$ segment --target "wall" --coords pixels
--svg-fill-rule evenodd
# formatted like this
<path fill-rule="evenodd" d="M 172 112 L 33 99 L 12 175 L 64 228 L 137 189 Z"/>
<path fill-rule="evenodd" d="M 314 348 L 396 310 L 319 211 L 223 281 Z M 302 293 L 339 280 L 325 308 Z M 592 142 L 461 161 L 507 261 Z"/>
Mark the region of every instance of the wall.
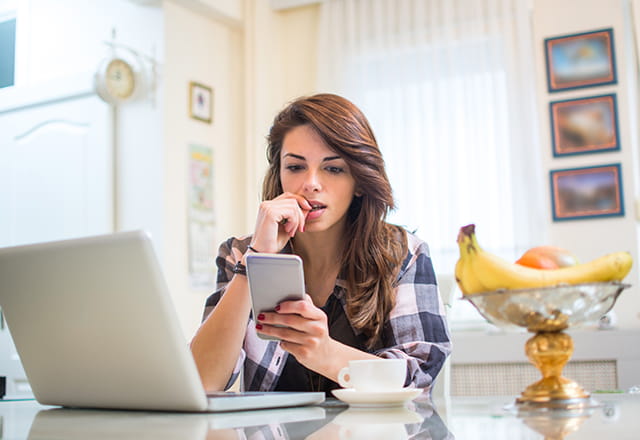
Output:
<path fill-rule="evenodd" d="M 319 15 L 320 9 L 319 3 L 286 10 L 278 13 L 279 41 L 282 66 L 279 73 L 283 86 L 283 96 L 287 101 L 303 95 L 310 94 L 321 91 L 316 89 L 317 55 Z"/>
<path fill-rule="evenodd" d="M 163 3 L 165 47 L 163 73 L 164 121 L 165 147 L 164 168 L 164 189 L 165 249 L 163 263 L 165 274 L 186 337 L 190 339 L 199 324 L 205 299 L 212 292 L 192 290 L 189 286 L 188 274 L 186 161 L 188 144 L 193 143 L 212 147 L 214 152 L 214 194 L 216 217 L 215 250 L 219 243 L 233 235 L 252 233 L 261 196 L 262 179 L 266 168 L 265 139 L 274 116 L 290 99 L 315 92 L 315 55 L 318 6 L 314 5 L 275 12 L 266 1 L 245 0 L 241 25 L 220 16 L 233 14 L 222 5 L 208 5 L 220 13 L 202 13 L 201 8 L 193 8 L 190 1 L 176 0 Z M 193 80 L 212 86 L 215 96 L 214 121 L 210 126 L 186 117 L 188 82 Z"/>
<path fill-rule="evenodd" d="M 163 264 L 166 278 L 186 337 L 190 339 L 199 324 L 205 299 L 212 292 L 190 289 L 188 280 L 187 193 L 187 146 L 192 143 L 213 147 L 214 155 L 214 194 L 216 219 L 215 246 L 232 235 L 243 235 L 253 231 L 266 163 L 265 152 L 265 139 L 274 116 L 292 98 L 315 92 L 315 55 L 318 6 L 314 5 L 275 12 L 266 1 L 245 0 L 240 24 L 237 10 L 226 9 L 227 3 L 207 5 L 217 13 L 202 13 L 202 4 L 194 9 L 192 1 L 175 0 L 163 2 L 164 32 L 165 44 L 163 74 L 164 113 L 163 206 L 165 224 Z M 187 118 L 188 81 L 197 81 L 214 88 L 214 121 L 210 125 Z"/>
<path fill-rule="evenodd" d="M 166 249 L 163 261 L 166 278 L 186 337 L 190 338 L 199 324 L 205 300 L 211 290 L 195 290 L 190 287 L 188 274 L 187 195 L 187 153 L 190 144 L 206 146 L 213 149 L 214 203 L 216 228 L 214 240 L 216 252 L 217 244 L 232 235 L 245 234 L 247 229 L 244 216 L 244 163 L 242 65 L 242 36 L 240 31 L 185 7 L 179 2 L 165 1 L 163 5 L 165 44 L 164 49 L 165 65 L 163 69 L 164 111 L 164 122 L 162 129 L 164 136 L 163 212 L 166 223 L 164 240 Z M 189 118 L 189 81 L 195 81 L 211 87 L 214 93 L 213 123 L 209 124 Z"/>
<path fill-rule="evenodd" d="M 116 37 L 119 42 L 129 44 L 132 48 L 148 53 L 158 36 L 160 16 L 157 9 L 139 6 L 124 0 L 116 0 L 112 2 L 86 2 L 71 0 L 64 0 L 53 2 L 45 0 L 23 0 L 18 3 L 18 14 L 23 23 L 18 31 L 17 56 L 20 70 L 17 74 L 17 85 L 27 86 L 73 75 L 79 72 L 93 71 L 102 57 L 108 53 L 108 48 L 103 42 L 111 39 L 112 29 L 117 31 Z"/>
<path fill-rule="evenodd" d="M 163 210 L 165 222 L 163 265 L 166 278 L 186 337 L 190 339 L 199 324 L 205 299 L 212 292 L 190 289 L 188 280 L 187 213 L 187 148 L 190 143 L 211 146 L 214 152 L 214 193 L 216 220 L 215 246 L 232 235 L 241 235 L 253 232 L 266 163 L 265 139 L 274 116 L 290 99 L 315 92 L 315 64 L 318 4 L 275 12 L 266 1 L 245 0 L 241 13 L 227 2 L 207 1 L 194 7 L 194 1 L 174 0 L 163 2 L 164 31 L 163 78 L 164 109 Z M 188 81 L 198 81 L 214 88 L 214 121 L 210 126 L 186 117 Z M 205 2 L 209 12 L 201 9 Z"/>
<path fill-rule="evenodd" d="M 629 14 L 625 6 L 628 2 L 624 0 L 565 0 L 561 2 L 550 0 L 535 0 L 533 16 L 534 40 L 536 51 L 536 62 L 539 117 L 542 143 L 540 149 L 545 170 L 573 168 L 621 162 L 622 168 L 625 213 L 623 217 L 553 222 L 549 212 L 549 234 L 551 243 L 570 249 L 584 261 L 615 251 L 625 250 L 632 253 L 636 265 L 625 281 L 633 285 L 620 296 L 614 309 L 620 326 L 627 328 L 640 328 L 640 302 L 638 238 L 636 205 L 638 178 L 636 157 L 638 148 L 633 131 L 637 125 L 629 116 L 634 112 L 637 75 L 633 53 L 626 37 L 630 32 L 630 24 L 625 19 Z M 614 35 L 618 82 L 614 85 L 592 87 L 552 93 L 547 93 L 546 66 L 543 43 L 545 38 L 589 31 L 613 27 Z M 549 102 L 604 94 L 617 93 L 619 136 L 622 150 L 616 152 L 587 154 L 554 158 L 552 154 L 549 108 Z M 550 192 L 546 187 L 547 206 L 551 207 Z"/>
<path fill-rule="evenodd" d="M 163 112 L 163 134 L 164 156 L 157 168 L 162 176 L 162 217 L 164 221 L 162 262 L 166 278 L 186 337 L 190 339 L 199 324 L 205 299 L 211 292 L 189 288 L 188 272 L 187 201 L 187 150 L 190 143 L 213 147 L 214 175 L 214 194 L 216 219 L 215 246 L 232 235 L 242 235 L 253 231 L 266 163 L 265 154 L 265 139 L 274 116 L 290 99 L 315 92 L 317 20 L 319 8 L 317 4 L 275 12 L 266 1 L 245 0 L 241 9 L 236 6 L 242 2 L 215 1 L 165 0 L 162 7 L 164 48 L 160 95 Z M 214 119 L 211 126 L 187 117 L 188 81 L 198 81 L 214 88 Z"/>
<path fill-rule="evenodd" d="M 246 208 L 247 224 L 252 232 L 261 195 L 262 181 L 267 164 L 265 156 L 266 138 L 274 116 L 288 102 L 297 97 L 314 93 L 316 89 L 316 73 L 317 35 L 319 5 L 315 4 L 279 11 L 272 10 L 266 2 L 255 2 L 247 0 L 246 37 L 245 45 L 247 129 Z"/>

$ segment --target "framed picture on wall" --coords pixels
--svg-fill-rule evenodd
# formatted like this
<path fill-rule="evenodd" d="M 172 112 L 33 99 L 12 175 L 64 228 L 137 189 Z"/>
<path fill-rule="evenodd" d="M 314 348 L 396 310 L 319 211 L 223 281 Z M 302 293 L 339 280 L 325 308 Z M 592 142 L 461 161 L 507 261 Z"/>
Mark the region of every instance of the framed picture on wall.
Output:
<path fill-rule="evenodd" d="M 551 102 L 550 107 L 551 128 L 553 155 L 556 157 L 570 155 L 620 150 L 617 119 L 616 94 L 608 94 L 599 96 Z"/>
<path fill-rule="evenodd" d="M 605 29 L 544 39 L 547 70 L 548 88 L 549 92 L 617 83 L 614 51 L 613 28 Z"/>
<path fill-rule="evenodd" d="M 620 163 L 599 166 L 558 170 L 550 170 L 553 221 L 557 221 L 603 217 L 624 216 L 623 192 Z"/>
<path fill-rule="evenodd" d="M 202 121 L 207 123 L 211 123 L 213 118 L 213 92 L 210 87 L 194 82 L 189 82 L 189 112 L 191 118 Z"/>

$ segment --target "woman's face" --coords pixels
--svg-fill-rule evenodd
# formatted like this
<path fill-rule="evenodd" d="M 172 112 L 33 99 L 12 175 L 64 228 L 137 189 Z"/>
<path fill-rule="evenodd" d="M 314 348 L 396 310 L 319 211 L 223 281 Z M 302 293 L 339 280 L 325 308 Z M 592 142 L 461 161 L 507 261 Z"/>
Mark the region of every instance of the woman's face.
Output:
<path fill-rule="evenodd" d="M 283 191 L 301 195 L 307 199 L 314 208 L 308 213 L 305 225 L 305 232 L 315 232 L 324 231 L 336 226 L 341 226 L 345 224 L 347 211 L 355 194 L 355 181 L 345 160 L 332 150 L 314 130 L 308 124 L 294 128 L 285 135 L 281 152 L 281 164 L 280 175 Z"/>

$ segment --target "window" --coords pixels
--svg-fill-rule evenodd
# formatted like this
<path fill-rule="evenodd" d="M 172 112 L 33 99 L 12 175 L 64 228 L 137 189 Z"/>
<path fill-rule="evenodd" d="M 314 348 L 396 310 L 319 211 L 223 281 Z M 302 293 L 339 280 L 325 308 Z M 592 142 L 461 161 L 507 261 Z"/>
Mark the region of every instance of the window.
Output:
<path fill-rule="evenodd" d="M 487 250 L 512 261 L 533 244 L 545 242 L 544 180 L 537 139 L 538 135 L 531 35 L 529 12 L 521 0 L 506 0 L 500 4 L 470 4 L 461 0 L 433 2 L 357 1 L 337 1 L 322 3 L 319 45 L 318 76 L 320 90 L 339 93 L 354 101 L 368 117 L 383 153 L 398 207 L 388 220 L 414 231 L 429 244 L 436 273 L 451 280 L 459 254 L 456 239 L 460 227 L 474 222 L 480 245 Z M 469 303 L 455 300 L 451 322 L 484 321 Z"/>
<path fill-rule="evenodd" d="M 0 88 L 13 86 L 15 82 L 15 64 L 16 20 L 15 18 L 7 19 L 0 16 Z"/>
<path fill-rule="evenodd" d="M 426 48 L 416 51 L 406 51 L 396 54 L 391 61 L 386 57 L 367 59 L 365 70 L 377 73 L 361 84 L 364 98 L 360 103 L 371 123 L 382 148 L 398 209 L 389 215 L 389 221 L 407 227 L 429 243 L 435 269 L 439 275 L 452 275 L 459 255 L 456 239 L 459 228 L 468 223 L 476 223 L 480 244 L 485 243 L 487 249 L 507 258 L 516 258 L 523 250 L 515 247 L 517 214 L 513 200 L 521 194 L 513 191 L 512 172 L 518 170 L 512 165 L 520 157 L 507 141 L 511 124 L 506 97 L 508 84 L 503 60 L 475 65 L 465 62 L 476 53 L 491 53 L 491 47 L 500 44 L 493 40 L 483 39 L 457 45 L 455 59 L 461 65 L 442 76 L 430 69 L 416 69 L 414 63 L 443 58 L 445 48 Z M 457 300 L 459 292 L 452 301 L 453 309 L 450 315 L 454 327 L 465 327 L 485 323 L 471 304 Z"/>

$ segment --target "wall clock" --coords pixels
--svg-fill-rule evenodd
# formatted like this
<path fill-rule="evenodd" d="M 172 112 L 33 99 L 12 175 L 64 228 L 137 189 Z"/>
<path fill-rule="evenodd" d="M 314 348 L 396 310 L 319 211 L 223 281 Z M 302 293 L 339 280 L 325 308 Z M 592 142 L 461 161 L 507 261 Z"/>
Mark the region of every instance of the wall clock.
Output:
<path fill-rule="evenodd" d="M 130 100 L 140 92 L 140 82 L 141 78 L 139 73 L 132 63 L 122 58 L 116 57 L 109 57 L 101 62 L 95 74 L 94 83 L 96 91 L 103 100 L 111 104 L 116 105 Z"/>

